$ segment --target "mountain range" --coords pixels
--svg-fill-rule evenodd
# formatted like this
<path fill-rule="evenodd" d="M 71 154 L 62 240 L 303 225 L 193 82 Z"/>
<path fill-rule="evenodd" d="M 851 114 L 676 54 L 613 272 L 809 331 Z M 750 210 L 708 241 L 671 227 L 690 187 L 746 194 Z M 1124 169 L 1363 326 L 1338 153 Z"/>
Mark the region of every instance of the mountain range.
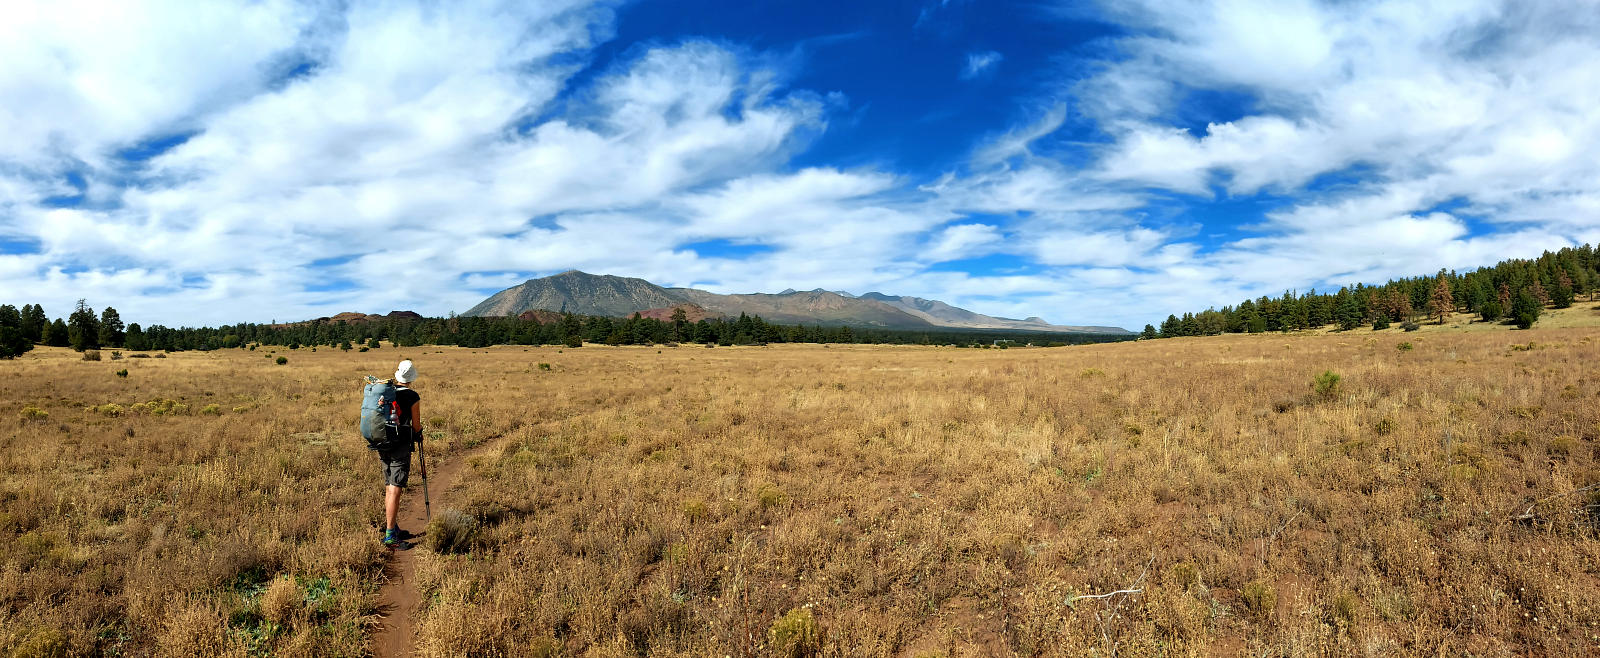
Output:
<path fill-rule="evenodd" d="M 994 329 L 1062 333 L 1129 334 L 1121 327 L 1055 325 L 1035 316 L 1022 320 L 984 315 L 935 300 L 870 292 L 858 296 L 820 289 L 808 291 L 786 290 L 780 293 L 719 294 L 692 288 L 666 288 L 638 278 L 591 274 L 573 270 L 546 277 L 532 279 L 490 296 L 463 314 L 469 316 L 514 316 L 538 310 L 625 318 L 636 313 L 665 320 L 675 308 L 683 308 L 691 321 L 706 317 L 734 317 L 740 314 L 758 315 L 767 321 L 782 324 L 800 324 L 912 330 L 923 329 Z"/>

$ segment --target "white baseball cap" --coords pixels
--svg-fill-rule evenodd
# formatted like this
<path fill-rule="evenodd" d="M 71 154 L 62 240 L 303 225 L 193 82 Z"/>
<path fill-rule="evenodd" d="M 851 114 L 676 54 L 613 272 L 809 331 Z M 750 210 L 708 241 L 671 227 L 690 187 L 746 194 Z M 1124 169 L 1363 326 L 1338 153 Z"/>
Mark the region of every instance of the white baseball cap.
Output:
<path fill-rule="evenodd" d="M 417 369 L 411 360 L 403 360 L 398 365 L 395 375 L 395 379 L 401 383 L 411 383 L 417 378 Z"/>

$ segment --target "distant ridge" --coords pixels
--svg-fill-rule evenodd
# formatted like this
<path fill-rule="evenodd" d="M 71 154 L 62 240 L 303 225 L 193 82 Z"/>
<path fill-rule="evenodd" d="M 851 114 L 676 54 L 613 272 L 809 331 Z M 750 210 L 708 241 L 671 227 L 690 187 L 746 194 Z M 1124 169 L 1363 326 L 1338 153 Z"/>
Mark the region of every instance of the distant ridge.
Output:
<path fill-rule="evenodd" d="M 642 310 L 665 307 L 686 301 L 643 279 L 591 274 L 570 270 L 556 275 L 531 280 L 495 294 L 463 313 L 469 316 L 511 316 L 532 310 L 544 310 L 585 315 L 623 317 Z"/>
<path fill-rule="evenodd" d="M 624 318 L 634 313 L 668 320 L 674 308 L 684 308 L 690 321 L 712 317 L 735 317 L 741 314 L 758 315 L 772 323 L 914 330 L 921 329 L 994 329 L 1062 333 L 1130 334 L 1120 327 L 1052 325 L 1038 318 L 1016 320 L 983 315 L 935 300 L 871 293 L 857 296 L 841 291 L 787 289 L 780 293 L 719 294 L 692 288 L 664 288 L 643 279 L 593 274 L 573 270 L 531 280 L 496 293 L 462 314 L 469 316 L 514 316 L 537 310 Z"/>
<path fill-rule="evenodd" d="M 1100 333 L 1128 333 L 1123 328 L 1109 326 L 1075 326 L 1053 325 L 1038 317 L 1032 317 L 1022 320 L 983 315 L 953 306 L 941 301 L 907 296 L 891 296 L 876 292 L 867 292 L 859 298 L 880 301 L 922 318 L 935 325 L 956 328 L 993 329 L 1010 329 L 1034 331 Z"/>
<path fill-rule="evenodd" d="M 396 310 L 386 315 L 372 314 L 364 314 L 356 312 L 343 312 L 330 316 L 316 318 L 301 322 L 273 324 L 268 326 L 279 328 L 306 324 L 323 323 L 335 323 L 342 322 L 350 324 L 387 321 L 385 320 L 413 320 L 424 319 L 422 315 L 413 311 L 400 311 Z"/>

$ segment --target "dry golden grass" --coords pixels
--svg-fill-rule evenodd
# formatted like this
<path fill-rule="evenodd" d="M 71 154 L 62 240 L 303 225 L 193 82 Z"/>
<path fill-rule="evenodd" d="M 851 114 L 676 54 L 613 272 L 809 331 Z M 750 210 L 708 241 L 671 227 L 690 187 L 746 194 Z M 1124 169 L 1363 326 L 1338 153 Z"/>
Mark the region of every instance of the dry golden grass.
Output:
<path fill-rule="evenodd" d="M 94 364 L 51 349 L 0 366 L 0 417 L 18 429 L 1 443 L 0 651 L 59 639 L 73 650 L 351 654 L 363 651 L 378 577 L 376 470 L 353 429 L 358 375 L 386 372 L 401 355 L 415 359 L 436 449 L 469 459 L 454 491 L 449 552 L 420 551 L 418 649 L 425 655 L 1210 655 L 1575 655 L 1600 648 L 1600 560 L 1589 496 L 1570 492 L 1600 481 L 1598 379 L 1584 367 L 1600 357 L 1593 330 L 1435 331 L 1213 337 L 1055 349 L 970 350 L 900 347 L 387 349 L 365 354 L 289 352 L 286 366 L 242 350 Z M 1319 396 L 1312 379 L 1331 369 L 1339 385 Z M 164 399 L 188 409 L 156 416 Z M 1080 599 L 1127 588 L 1140 593 Z"/>
<path fill-rule="evenodd" d="M 0 362 L 0 498 L 0 655 L 31 654 L 42 642 L 77 654 L 191 654 L 362 655 L 366 650 L 384 551 L 376 543 L 381 485 L 374 459 L 352 428 L 361 374 L 390 372 L 401 355 L 393 349 L 358 355 L 283 349 L 289 364 L 276 366 L 265 350 L 174 354 L 167 358 L 130 358 L 90 363 L 66 349 L 39 348 L 18 360 Z M 425 408 L 437 439 L 429 451 L 456 452 L 502 430 L 485 403 L 502 401 L 499 391 L 436 362 L 437 386 L 425 390 L 432 405 Z M 423 360 L 422 349 L 406 353 Z"/>

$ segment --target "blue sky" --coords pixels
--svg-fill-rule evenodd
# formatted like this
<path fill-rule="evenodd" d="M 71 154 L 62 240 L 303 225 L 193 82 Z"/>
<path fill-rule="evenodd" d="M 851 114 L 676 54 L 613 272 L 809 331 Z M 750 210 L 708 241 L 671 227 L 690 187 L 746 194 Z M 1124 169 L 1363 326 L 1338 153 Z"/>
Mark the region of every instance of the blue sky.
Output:
<path fill-rule="evenodd" d="M 1251 297 L 1481 265 L 1590 241 L 1600 235 L 1600 112 L 1600 17 L 1584 2 L 1033 1 L 751 2 L 271 2 L 23 4 L 0 27 L 0 269 L 0 303 L 43 303 L 50 315 L 64 315 L 78 297 L 146 324 L 213 324 L 406 309 L 442 315 L 523 280 L 574 268 L 732 293 L 821 288 L 925 296 L 996 315 L 1138 328 L 1173 314 Z"/>

